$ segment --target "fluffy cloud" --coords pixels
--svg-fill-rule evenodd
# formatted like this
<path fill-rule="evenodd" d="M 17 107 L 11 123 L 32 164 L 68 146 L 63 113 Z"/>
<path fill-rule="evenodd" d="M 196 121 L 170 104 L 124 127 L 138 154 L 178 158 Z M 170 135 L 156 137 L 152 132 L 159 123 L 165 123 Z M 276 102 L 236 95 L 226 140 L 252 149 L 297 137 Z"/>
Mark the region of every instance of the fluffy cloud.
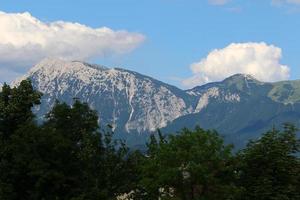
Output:
<path fill-rule="evenodd" d="M 230 0 L 208 0 L 210 4 L 215 5 L 223 5 L 227 4 Z"/>
<path fill-rule="evenodd" d="M 126 53 L 131 51 L 144 41 L 144 36 L 137 33 L 132 33 L 125 31 L 115 31 L 106 27 L 96 28 L 95 29 L 78 23 L 59 21 L 48 23 L 43 22 L 27 13 L 11 13 L 0 12 L 0 67 L 9 66 L 11 70 L 18 70 L 20 66 L 28 66 L 33 64 L 46 57 L 54 57 L 72 60 L 87 60 L 87 59 Z"/>
<path fill-rule="evenodd" d="M 194 75 L 190 78 L 186 79 L 182 82 L 185 87 L 192 87 L 197 85 L 201 85 L 209 82 L 218 81 L 222 80 L 227 77 L 237 73 L 241 73 L 253 75 L 253 76 L 262 81 L 274 81 L 283 80 L 289 78 L 289 68 L 286 66 L 281 64 L 280 60 L 282 56 L 282 50 L 275 46 L 264 43 L 233 43 L 223 49 L 216 49 L 210 52 L 207 57 L 198 62 L 191 65 L 191 69 Z"/>

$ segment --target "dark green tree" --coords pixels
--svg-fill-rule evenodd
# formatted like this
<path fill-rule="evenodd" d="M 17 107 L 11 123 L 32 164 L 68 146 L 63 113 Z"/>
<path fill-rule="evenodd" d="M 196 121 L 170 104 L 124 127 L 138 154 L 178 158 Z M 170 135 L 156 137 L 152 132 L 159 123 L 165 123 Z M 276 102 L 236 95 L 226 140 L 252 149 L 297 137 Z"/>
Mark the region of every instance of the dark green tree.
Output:
<path fill-rule="evenodd" d="M 47 116 L 44 123 L 40 125 L 35 124 L 34 115 L 31 110 L 35 104 L 38 104 L 41 94 L 32 88 L 30 81 L 22 81 L 18 87 L 12 88 L 5 84 L 0 95 L 0 199 L 7 200 L 17 200 L 21 199 L 28 200 L 50 200 L 54 199 L 58 200 L 107 199 L 113 199 L 120 194 L 131 191 L 135 185 L 134 183 L 137 177 L 136 170 L 137 157 L 130 154 L 126 145 L 122 142 L 113 139 L 113 133 L 109 131 L 100 132 L 97 113 L 89 108 L 87 104 L 80 103 L 77 99 L 72 106 L 58 102 Z"/>
<path fill-rule="evenodd" d="M 102 166 L 103 172 L 103 176 L 102 176 L 105 181 L 105 190 L 107 199 L 116 199 L 117 196 L 130 193 L 137 188 L 139 177 L 138 168 L 142 155 L 139 151 L 130 151 L 126 145 L 124 141 L 113 138 L 113 134 L 112 127 L 108 126 L 106 130 L 103 130 L 104 135 L 103 140 L 104 151 L 103 158 Z"/>
<path fill-rule="evenodd" d="M 261 138 L 255 141 L 251 141 L 245 149 L 240 152 L 238 157 L 240 165 L 239 171 L 240 179 L 240 185 L 245 188 L 241 199 L 246 200 L 250 200 L 254 199 L 259 200 L 296 200 L 300 199 L 300 161 L 296 154 L 299 153 L 300 147 L 300 143 L 296 136 L 297 129 L 293 125 L 285 124 L 283 131 L 273 129 L 264 134 Z"/>
<path fill-rule="evenodd" d="M 77 198 L 82 199 L 114 199 L 119 195 L 129 192 L 135 187 L 134 183 L 137 178 L 135 157 L 129 153 L 129 150 L 123 141 L 117 140 L 113 138 L 112 126 L 108 126 L 100 130 L 98 124 L 98 118 L 96 112 L 90 109 L 87 104 L 83 104 L 76 100 L 72 107 L 69 106 L 64 103 L 58 103 L 49 114 L 45 127 L 49 127 L 54 130 L 57 134 L 65 136 L 71 143 L 73 148 L 72 152 L 78 156 L 77 164 L 81 163 L 75 171 L 81 170 L 79 171 L 84 174 L 78 173 L 79 181 L 80 186 L 74 187 L 75 188 L 81 188 L 82 194 Z"/>
<path fill-rule="evenodd" d="M 22 125 L 27 123 L 33 121 L 34 116 L 31 110 L 34 105 L 40 104 L 41 93 L 34 90 L 31 84 L 31 80 L 23 80 L 18 87 L 11 88 L 6 84 L 4 84 L 0 93 L 0 137 L 3 139 L 7 139 L 13 134 L 16 129 Z"/>
<path fill-rule="evenodd" d="M 15 189 L 18 187 L 17 179 L 14 175 L 22 172 L 20 171 L 16 171 L 12 168 L 15 167 L 13 162 L 15 158 L 15 152 L 16 150 L 12 142 L 16 136 L 20 133 L 18 130 L 26 126 L 31 126 L 34 133 L 35 129 L 34 116 L 31 111 L 33 106 L 40 103 L 41 92 L 40 93 L 33 89 L 30 80 L 25 80 L 20 83 L 18 87 L 12 88 L 6 84 L 4 84 L 0 93 L 0 173 L 0 199 L 17 199 L 18 195 Z"/>
<path fill-rule="evenodd" d="M 65 196 L 61 195 L 61 191 L 57 191 L 59 199 L 91 199 L 104 198 L 104 194 L 101 193 L 101 190 L 104 185 L 102 180 L 99 179 L 102 171 L 100 166 L 102 157 L 104 151 L 102 143 L 101 134 L 99 131 L 97 113 L 89 108 L 87 104 L 80 103 L 77 99 L 72 106 L 70 106 L 64 103 L 57 103 L 52 110 L 47 116 L 47 120 L 42 127 L 44 131 L 57 136 L 61 142 L 54 143 L 54 148 L 58 148 L 57 145 L 62 145 L 61 154 L 58 150 L 57 158 L 59 165 L 55 166 L 58 171 L 64 168 L 67 170 L 62 173 L 60 190 L 65 190 Z"/>
<path fill-rule="evenodd" d="M 184 128 L 178 136 L 171 136 L 167 140 L 160 135 L 158 141 L 152 135 L 148 148 L 148 154 L 144 159 L 141 165 L 141 185 L 144 189 L 145 199 L 155 199 L 159 196 L 163 199 L 177 199 L 184 200 L 203 199 L 208 200 L 233 199 L 238 190 L 234 185 L 234 179 L 235 175 L 231 164 L 232 160 L 232 155 L 231 153 L 232 147 L 224 145 L 222 138 L 214 131 L 206 131 L 198 127 L 193 131 Z"/>

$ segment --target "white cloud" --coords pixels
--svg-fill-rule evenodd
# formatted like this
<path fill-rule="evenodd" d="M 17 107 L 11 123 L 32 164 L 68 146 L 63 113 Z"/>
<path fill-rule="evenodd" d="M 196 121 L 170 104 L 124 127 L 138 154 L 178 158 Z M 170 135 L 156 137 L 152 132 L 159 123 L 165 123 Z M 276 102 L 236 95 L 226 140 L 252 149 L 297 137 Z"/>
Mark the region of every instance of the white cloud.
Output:
<path fill-rule="evenodd" d="M 192 87 L 197 85 L 201 85 L 206 83 L 216 81 L 220 81 L 227 77 L 237 73 L 241 73 L 253 75 L 253 76 L 262 81 L 275 81 L 287 79 L 289 78 L 289 67 L 280 63 L 280 60 L 282 56 L 282 50 L 275 46 L 264 43 L 233 43 L 223 49 L 216 49 L 210 52 L 207 57 L 198 62 L 191 65 L 191 69 L 194 75 L 193 76 L 182 81 L 182 84 L 186 87 Z"/>
<path fill-rule="evenodd" d="M 227 4 L 230 0 L 208 0 L 210 4 L 215 5 L 223 5 Z"/>
<path fill-rule="evenodd" d="M 115 31 L 106 27 L 96 28 L 92 28 L 81 24 L 62 21 L 57 21 L 50 23 L 43 22 L 27 13 L 10 13 L 0 12 L 0 67 L 6 66 L 15 71 L 20 70 L 20 67 L 28 66 L 33 64 L 46 57 L 54 57 L 72 60 L 84 60 L 119 54 L 127 53 L 133 50 L 144 41 L 145 37 L 141 34 L 124 31 Z"/>

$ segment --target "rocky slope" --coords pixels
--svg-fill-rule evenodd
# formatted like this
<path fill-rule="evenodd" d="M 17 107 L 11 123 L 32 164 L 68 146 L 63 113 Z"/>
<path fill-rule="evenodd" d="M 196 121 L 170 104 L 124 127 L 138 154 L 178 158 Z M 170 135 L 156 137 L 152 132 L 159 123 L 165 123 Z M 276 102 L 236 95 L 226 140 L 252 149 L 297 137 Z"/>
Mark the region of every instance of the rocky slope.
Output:
<path fill-rule="evenodd" d="M 184 127 L 192 128 L 197 125 L 207 128 L 216 129 L 226 136 L 226 141 L 235 143 L 238 147 L 242 147 L 246 140 L 258 137 L 261 133 L 275 124 L 286 122 L 300 123 L 300 81 L 289 81 L 273 83 L 263 83 L 248 75 L 238 74 L 230 77 L 221 82 L 211 83 L 185 91 L 141 74 L 120 68 L 109 68 L 77 61 L 70 62 L 52 59 L 45 59 L 31 69 L 26 75 L 15 82 L 16 85 L 20 80 L 27 78 L 31 79 L 34 87 L 43 93 L 42 104 L 34 110 L 41 119 L 51 108 L 57 100 L 71 104 L 77 98 L 87 103 L 94 109 L 98 111 L 101 125 L 111 124 L 119 137 L 129 139 L 131 144 L 143 143 L 149 134 L 160 127 L 166 133 L 173 133 Z"/>
<path fill-rule="evenodd" d="M 60 60 L 46 59 L 35 66 L 23 77 L 15 83 L 23 79 L 27 78 L 31 79 L 34 87 L 43 93 L 42 104 L 36 109 L 36 113 L 41 117 L 47 113 L 57 100 L 70 104 L 77 98 L 84 102 L 86 102 L 94 109 L 98 111 L 100 118 L 101 124 L 112 124 L 117 131 L 136 132 L 140 133 L 154 131 L 158 128 L 164 127 L 170 122 L 179 117 L 193 112 L 192 100 L 193 98 L 184 91 L 174 87 L 138 73 L 123 69 L 115 68 L 110 69 L 102 66 L 94 65 L 76 61 L 70 62 Z"/>
<path fill-rule="evenodd" d="M 244 147 L 249 139 L 253 139 L 258 138 L 261 134 L 274 126 L 281 128 L 282 123 L 290 122 L 300 126 L 300 81 L 288 81 L 273 83 L 263 83 L 248 75 L 238 74 L 228 78 L 221 82 L 212 83 L 186 91 L 190 94 L 198 97 L 198 104 L 196 110 L 200 111 L 188 115 L 182 116 L 173 121 L 169 126 L 163 129 L 164 133 L 174 132 L 184 127 L 195 127 L 197 124 L 204 128 L 215 129 L 223 135 L 228 143 L 234 143 L 237 148 Z"/>

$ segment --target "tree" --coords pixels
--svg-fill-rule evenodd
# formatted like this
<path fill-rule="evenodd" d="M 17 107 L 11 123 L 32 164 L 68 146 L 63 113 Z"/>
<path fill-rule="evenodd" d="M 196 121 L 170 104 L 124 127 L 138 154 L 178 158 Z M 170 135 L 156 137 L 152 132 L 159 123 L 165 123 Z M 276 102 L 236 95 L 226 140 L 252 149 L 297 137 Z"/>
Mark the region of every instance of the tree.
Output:
<path fill-rule="evenodd" d="M 240 152 L 238 157 L 240 164 L 239 170 L 240 178 L 240 185 L 245 188 L 242 199 L 272 200 L 295 200 L 300 199 L 300 161 L 296 154 L 299 153 L 300 147 L 300 143 L 296 136 L 297 129 L 292 125 L 285 124 L 283 131 L 273 129 L 264 134 L 261 138 L 255 141 L 251 141 L 245 149 Z"/>
<path fill-rule="evenodd" d="M 148 146 L 149 152 L 145 157 L 141 165 L 141 171 L 142 177 L 141 184 L 145 190 L 146 196 L 150 199 L 155 199 L 159 196 L 164 199 L 179 199 L 183 200 L 204 199 L 232 199 L 237 190 L 234 184 L 234 173 L 231 165 L 232 155 L 231 153 L 232 147 L 224 145 L 222 138 L 214 131 L 206 131 L 198 127 L 193 131 L 184 128 L 178 136 L 171 136 L 167 140 L 160 135 L 158 142 L 153 135 Z"/>
<path fill-rule="evenodd" d="M 15 181 L 13 174 L 18 172 L 11 169 L 14 167 L 13 162 L 15 154 L 14 152 L 15 150 L 12 144 L 12 138 L 16 136 L 17 130 L 23 126 L 27 126 L 31 125 L 34 126 L 34 116 L 31 111 L 32 107 L 40 102 L 41 93 L 40 93 L 33 89 L 30 80 L 25 80 L 20 83 L 18 87 L 12 88 L 6 84 L 4 84 L 0 93 L 0 173 L 0 199 L 17 199 L 17 195 L 15 192 L 16 185 L 14 185 Z"/>
<path fill-rule="evenodd" d="M 35 105 L 40 104 L 41 93 L 33 89 L 32 85 L 30 80 L 25 80 L 20 83 L 18 87 L 11 88 L 6 84 L 4 84 L 0 93 L 0 136 L 2 140 L 7 139 L 11 136 L 16 129 L 23 124 L 25 124 L 32 121 L 35 117 L 31 111 L 32 107 Z"/>
<path fill-rule="evenodd" d="M 128 149 L 124 143 L 113 139 L 113 132 L 105 130 L 101 132 L 98 125 L 98 117 L 96 112 L 90 109 L 86 103 L 82 103 L 76 100 L 72 106 L 62 103 L 57 102 L 53 108 L 46 117 L 44 122 L 39 125 L 35 123 L 35 117 L 32 111 L 33 106 L 39 103 L 41 94 L 33 89 L 29 80 L 22 81 L 18 87 L 12 88 L 5 84 L 0 95 L 0 193 L 0 199 L 9 200 L 16 200 L 20 199 L 29 200 L 53 200 L 113 199 L 120 194 L 125 193 L 132 190 L 135 186 L 134 182 L 137 178 L 136 171 L 137 156 L 129 154 Z"/>
<path fill-rule="evenodd" d="M 61 195 L 58 196 L 62 199 L 96 199 L 100 198 L 104 199 L 106 194 L 104 194 L 105 182 L 103 176 L 103 170 L 102 166 L 104 150 L 100 131 L 99 133 L 98 118 L 97 113 L 89 108 L 87 104 L 76 100 L 72 106 L 62 103 L 57 102 L 53 109 L 47 116 L 47 120 L 43 126 L 44 130 L 58 136 L 59 137 L 63 147 L 61 155 L 57 155 L 62 162 L 62 166 L 57 166 L 57 170 L 61 170 L 61 168 L 66 168 L 67 170 L 63 175 L 61 184 L 61 188 L 67 187 L 65 188 L 65 196 Z M 57 194 L 61 194 L 59 190 Z M 66 196 L 67 195 L 73 195 L 71 196 Z"/>
<path fill-rule="evenodd" d="M 124 194 L 129 193 L 136 188 L 137 184 L 138 176 L 138 169 L 137 167 L 140 161 L 141 155 L 138 151 L 130 152 L 124 141 L 113 139 L 113 133 L 110 129 L 112 129 L 109 127 L 109 130 L 104 131 L 104 148 L 105 150 L 103 164 L 103 169 L 104 177 L 106 184 L 106 189 L 105 187 L 107 193 L 108 199 L 114 199 L 118 196 Z"/>

